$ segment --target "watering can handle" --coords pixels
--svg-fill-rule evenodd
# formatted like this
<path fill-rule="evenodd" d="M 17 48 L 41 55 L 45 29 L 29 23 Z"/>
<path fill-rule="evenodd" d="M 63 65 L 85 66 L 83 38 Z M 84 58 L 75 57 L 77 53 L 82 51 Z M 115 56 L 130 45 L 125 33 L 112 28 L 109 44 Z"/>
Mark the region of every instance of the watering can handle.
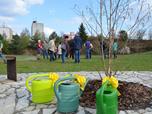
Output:
<path fill-rule="evenodd" d="M 69 80 L 74 80 L 75 78 L 71 76 L 70 77 L 62 78 L 56 81 L 54 85 L 54 91 L 57 98 L 58 99 L 60 100 L 60 95 L 59 94 L 58 87 L 61 83 L 62 81 Z"/>
<path fill-rule="evenodd" d="M 107 86 L 107 85 L 109 82 L 110 81 L 106 81 L 103 85 L 103 90 L 102 88 L 101 94 L 102 98 L 101 96 L 101 101 L 103 102 L 103 97 L 104 91 Z M 103 110 L 105 104 L 104 103 L 101 103 L 101 106 Z"/>
<path fill-rule="evenodd" d="M 29 76 L 26 80 L 26 86 L 29 91 L 32 92 L 31 85 L 30 87 L 29 82 L 35 78 L 40 77 L 45 77 L 49 75 L 50 74 L 36 74 L 38 75 L 33 75 Z"/>

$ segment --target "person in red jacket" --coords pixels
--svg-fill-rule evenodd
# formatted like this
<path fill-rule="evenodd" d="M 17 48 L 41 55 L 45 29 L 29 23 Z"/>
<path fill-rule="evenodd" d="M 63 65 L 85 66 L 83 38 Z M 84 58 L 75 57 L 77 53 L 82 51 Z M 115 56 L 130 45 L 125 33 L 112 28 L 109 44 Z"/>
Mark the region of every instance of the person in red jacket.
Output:
<path fill-rule="evenodd" d="M 37 59 L 39 60 L 40 59 L 40 55 L 44 54 L 43 53 L 43 45 L 41 40 L 38 40 L 37 47 L 38 55 Z"/>

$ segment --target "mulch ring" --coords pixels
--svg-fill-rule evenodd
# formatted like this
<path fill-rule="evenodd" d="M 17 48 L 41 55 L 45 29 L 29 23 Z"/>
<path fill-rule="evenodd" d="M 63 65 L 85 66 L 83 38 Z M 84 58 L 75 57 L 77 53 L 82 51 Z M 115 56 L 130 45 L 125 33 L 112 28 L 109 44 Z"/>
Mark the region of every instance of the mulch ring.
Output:
<path fill-rule="evenodd" d="M 144 109 L 144 108 L 152 106 L 152 88 L 147 87 L 142 84 L 136 83 L 131 82 L 119 81 L 119 85 L 118 89 L 121 94 L 122 95 L 118 97 L 119 103 L 119 110 L 131 110 Z M 84 90 L 82 95 L 80 99 L 80 105 L 84 107 L 95 108 L 96 108 L 96 100 L 95 102 L 96 91 L 100 88 L 102 81 L 100 80 L 90 80 L 86 86 L 85 90 Z"/>

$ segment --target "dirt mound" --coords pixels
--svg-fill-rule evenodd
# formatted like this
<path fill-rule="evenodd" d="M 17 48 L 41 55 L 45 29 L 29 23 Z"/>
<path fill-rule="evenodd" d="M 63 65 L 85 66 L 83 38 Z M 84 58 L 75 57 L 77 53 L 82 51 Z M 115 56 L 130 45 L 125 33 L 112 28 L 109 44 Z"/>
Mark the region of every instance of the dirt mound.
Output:
<path fill-rule="evenodd" d="M 138 83 L 128 82 L 123 81 L 119 81 L 119 85 L 118 89 L 121 94 L 122 95 L 118 97 L 119 103 L 119 110 L 129 110 L 142 109 L 150 106 L 152 101 L 152 89 L 148 87 Z M 90 81 L 89 81 L 80 99 L 80 105 L 84 107 L 95 108 L 96 108 L 96 100 L 95 102 L 96 91 L 100 88 L 102 81 L 100 80 L 92 80 Z"/>

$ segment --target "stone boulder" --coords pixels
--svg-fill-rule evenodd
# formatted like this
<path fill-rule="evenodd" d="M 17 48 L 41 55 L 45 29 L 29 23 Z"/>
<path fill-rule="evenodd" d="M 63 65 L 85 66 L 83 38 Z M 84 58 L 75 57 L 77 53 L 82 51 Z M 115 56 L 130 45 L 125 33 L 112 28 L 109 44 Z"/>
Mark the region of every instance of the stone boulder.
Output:
<path fill-rule="evenodd" d="M 127 47 L 125 47 L 121 49 L 120 49 L 119 53 L 122 54 L 130 54 L 130 52 L 131 52 L 129 47 L 125 46 Z"/>

